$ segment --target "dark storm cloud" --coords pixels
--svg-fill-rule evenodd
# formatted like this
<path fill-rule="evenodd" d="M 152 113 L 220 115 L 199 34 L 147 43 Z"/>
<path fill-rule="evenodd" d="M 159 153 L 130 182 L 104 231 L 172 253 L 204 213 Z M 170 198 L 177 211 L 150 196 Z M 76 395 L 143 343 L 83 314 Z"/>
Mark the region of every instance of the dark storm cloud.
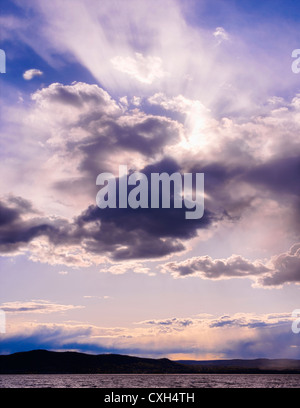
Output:
<path fill-rule="evenodd" d="M 15 209 L 9 208 L 4 205 L 2 204 L 4 203 L 0 203 L 0 226 L 3 226 L 7 224 L 10 224 L 16 220 L 19 216 L 19 212 Z"/>
<path fill-rule="evenodd" d="M 215 161 L 211 162 L 196 163 L 192 163 L 188 169 L 192 172 L 203 172 L 205 175 L 205 191 L 208 196 L 205 202 L 205 208 L 219 215 L 223 214 L 223 218 L 233 221 L 237 221 L 245 214 L 247 210 L 253 208 L 257 199 L 268 197 L 285 206 L 286 213 L 290 215 L 293 220 L 292 227 L 298 234 L 300 209 L 299 201 L 300 193 L 300 186 L 297 175 L 300 174 L 300 157 L 290 156 L 288 157 L 281 157 L 271 158 L 263 162 L 247 161 L 241 160 L 238 164 L 224 161 L 224 157 L 220 162 Z M 246 186 L 248 185 L 252 188 L 247 191 Z"/>
<path fill-rule="evenodd" d="M 107 208 L 104 210 L 92 205 L 78 217 L 76 218 L 75 223 L 84 231 L 86 230 L 85 225 L 100 223 L 101 227 L 93 231 L 91 238 L 86 244 L 89 250 L 93 252 L 97 252 L 100 246 L 105 245 L 107 249 L 111 248 L 112 256 L 115 259 L 148 258 L 158 257 L 170 254 L 184 249 L 184 244 L 179 240 L 186 240 L 197 236 L 197 229 L 208 229 L 211 224 L 217 220 L 216 216 L 208 210 L 204 212 L 204 216 L 200 219 L 190 220 L 185 219 L 185 208 L 178 209 L 172 208 L 172 198 L 171 201 L 171 208 L 160 208 L 156 209 L 150 208 L 137 208 L 115 209 Z M 171 174 L 179 170 L 179 165 L 172 159 L 166 158 L 160 162 L 145 167 L 142 171 L 149 179 L 152 172 L 155 172 Z"/>
<path fill-rule="evenodd" d="M 10 195 L 7 199 L 5 203 L 0 200 L 0 227 L 6 224 L 11 224 L 15 222 L 19 219 L 21 214 L 32 213 L 37 213 L 37 211 L 33 208 L 32 203 L 22 197 Z"/>
<path fill-rule="evenodd" d="M 74 245 L 84 249 L 85 253 L 96 254 L 105 254 L 116 260 L 143 259 L 158 258 L 178 252 L 185 249 L 184 241 L 196 237 L 199 229 L 209 229 L 215 223 L 227 219 L 235 220 L 251 203 L 252 198 L 235 199 L 229 194 L 228 185 L 235 177 L 240 178 L 240 168 L 226 169 L 225 165 L 217 164 L 204 166 L 206 185 L 206 190 L 220 205 L 219 209 L 210 199 L 206 205 L 204 215 L 201 219 L 191 220 L 185 220 L 185 208 L 179 209 L 170 208 L 148 209 L 141 208 L 111 209 L 100 210 L 96 205 L 91 205 L 72 221 L 68 221 L 57 217 L 55 220 L 37 216 L 25 219 L 22 215 L 35 212 L 30 203 L 18 198 L 12 198 L 8 204 L 0 203 L 0 247 L 3 252 L 12 252 L 30 242 L 37 237 L 44 236 L 48 238 L 49 242 L 58 247 Z M 165 268 L 177 276 L 197 275 L 207 279 L 218 279 L 238 277 L 247 277 L 266 276 L 260 282 L 261 286 L 276 285 L 290 281 L 299 281 L 297 269 L 291 261 L 287 271 L 283 272 L 283 266 L 278 263 L 270 268 L 261 263 L 254 263 L 239 256 L 233 256 L 224 260 L 214 260 L 208 257 L 203 256 L 178 263 L 168 263 Z M 142 171 L 148 177 L 154 172 L 171 174 L 175 172 L 180 172 L 180 165 L 174 160 L 170 158 L 165 158 L 161 161 L 145 167 Z"/>
<path fill-rule="evenodd" d="M 18 196 L 14 196 L 10 195 L 9 198 L 9 202 L 13 205 L 20 211 L 25 213 L 29 213 L 38 214 L 38 211 L 35 209 L 30 201 L 25 199 L 22 197 Z"/>
<path fill-rule="evenodd" d="M 202 172 L 205 176 L 205 192 L 207 196 L 205 200 L 205 207 L 206 211 L 210 211 L 218 216 L 219 220 L 226 219 L 234 222 L 239 220 L 248 208 L 249 209 L 252 205 L 253 201 L 257 196 L 253 192 L 245 194 L 236 194 L 237 191 L 243 191 L 243 189 L 237 189 L 243 179 L 245 173 L 248 171 L 249 165 L 244 162 L 237 165 L 225 162 L 223 157 L 219 162 L 215 161 L 207 162 L 207 160 L 203 160 L 203 163 L 193 163 L 188 167 L 188 171 L 192 173 Z"/>
<path fill-rule="evenodd" d="M 57 217 L 51 220 L 44 217 L 27 217 L 34 210 L 30 209 L 26 212 L 23 208 L 13 207 L 11 202 L 1 202 L 0 207 L 2 218 L 2 222 L 0 226 L 0 248 L 2 253 L 9 253 L 25 247 L 29 242 L 38 237 L 47 237 L 50 243 L 58 247 L 78 246 L 87 253 L 94 254 L 105 254 L 116 260 L 127 259 L 141 259 L 162 257 L 186 249 L 182 241 L 195 237 L 199 228 L 207 228 L 216 220 L 214 215 L 208 211 L 201 219 L 191 220 L 185 220 L 185 208 L 179 209 L 150 209 L 133 209 L 129 208 L 123 209 L 109 209 L 101 210 L 96 205 L 91 205 L 77 217 L 70 221 Z M 166 160 L 155 167 L 169 171 L 176 169 L 176 162 Z M 155 168 L 151 166 L 147 171 Z"/>
<path fill-rule="evenodd" d="M 226 206 L 226 196 L 229 201 L 231 187 L 238 183 L 246 182 L 256 187 L 262 187 L 273 193 L 286 193 L 300 196 L 300 187 L 296 175 L 300 173 L 300 159 L 296 157 L 270 159 L 264 163 L 246 162 L 241 161 L 241 163 L 233 165 L 224 161 L 216 162 L 206 163 L 201 166 L 199 164 L 192 166 L 190 171 L 194 172 L 201 171 L 205 173 L 206 186 L 206 191 L 215 198 L 224 197 Z M 260 193 L 257 190 L 256 196 Z"/>
<path fill-rule="evenodd" d="M 54 232 L 55 228 L 48 223 L 41 219 L 35 218 L 31 218 L 31 220 L 27 220 L 23 218 L 23 214 L 31 214 L 36 212 L 28 201 L 21 198 L 10 196 L 7 201 L 0 201 L 0 251 L 6 253 L 12 252 L 18 249 L 20 245 L 25 244 L 29 242 L 36 237 L 43 235 L 51 236 Z"/>
<path fill-rule="evenodd" d="M 0 228 L 0 252 L 5 253 L 11 253 L 17 251 L 25 245 L 32 241 L 33 239 L 42 236 L 46 236 L 51 237 L 55 234 L 55 230 L 52 225 L 44 224 L 31 225 L 40 222 L 37 220 L 30 222 L 20 222 L 9 225 L 9 229 Z"/>
<path fill-rule="evenodd" d="M 85 239 L 85 247 L 88 252 L 96 253 L 107 252 L 115 259 L 153 258 L 167 255 L 184 249 L 183 244 L 176 238 L 175 234 L 171 237 L 172 234 L 167 230 L 166 234 L 156 230 L 151 225 L 151 219 L 155 219 L 159 227 L 159 220 L 152 212 L 152 217 L 144 213 L 138 214 L 139 210 L 124 209 L 120 210 L 118 209 L 114 210 L 110 209 L 104 210 L 100 210 L 98 207 L 92 206 L 75 220 L 78 227 L 78 231 L 82 232 L 81 239 Z M 91 226 L 91 232 L 87 234 L 86 231 Z"/>
<path fill-rule="evenodd" d="M 300 192 L 300 185 L 298 177 L 300 173 L 300 157 L 285 157 L 283 158 L 277 158 L 255 167 L 250 170 L 245 174 L 244 179 L 249 182 L 270 190 L 276 193 L 283 193 L 293 195 L 299 198 Z"/>
<path fill-rule="evenodd" d="M 179 209 L 109 209 L 101 210 L 95 206 L 91 206 L 76 219 L 76 223 L 86 236 L 84 225 L 85 226 L 101 223 L 98 229 L 90 233 L 89 240 L 85 242 L 87 249 L 92 252 L 97 253 L 101 247 L 105 250 L 111 252 L 111 256 L 115 259 L 152 258 L 164 256 L 185 249 L 184 244 L 179 240 L 185 240 L 197 236 L 197 228 L 208 228 L 213 220 L 213 216 L 207 215 L 201 219 L 192 221 L 184 219 L 184 211 Z"/>
<path fill-rule="evenodd" d="M 89 222 L 99 220 L 103 223 L 114 224 L 116 228 L 120 228 L 130 232 L 136 230 L 144 231 L 155 237 L 164 237 L 183 238 L 187 239 L 196 236 L 198 228 L 208 228 L 211 223 L 217 219 L 212 212 L 207 211 L 202 218 L 193 220 L 185 220 L 185 213 L 184 202 L 182 208 L 172 208 L 173 203 L 172 188 L 171 189 L 171 208 L 140 208 L 134 209 L 130 208 L 122 209 L 112 209 L 108 208 L 102 210 L 95 206 L 90 206 L 76 221 L 79 225 L 83 222 Z M 161 161 L 148 166 L 140 171 L 147 176 L 149 181 L 151 178 L 151 173 L 166 173 L 170 175 L 175 172 L 180 172 L 179 165 L 172 159 L 166 158 Z M 118 182 L 117 184 L 117 202 L 118 200 Z M 150 181 L 148 186 L 150 198 Z M 130 192 L 130 185 L 127 191 Z"/>

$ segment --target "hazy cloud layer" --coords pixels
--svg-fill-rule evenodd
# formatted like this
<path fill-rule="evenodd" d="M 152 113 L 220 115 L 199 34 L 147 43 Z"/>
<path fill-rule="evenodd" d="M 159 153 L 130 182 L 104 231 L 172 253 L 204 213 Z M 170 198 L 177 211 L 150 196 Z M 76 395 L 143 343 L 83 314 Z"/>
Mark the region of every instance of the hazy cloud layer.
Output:
<path fill-rule="evenodd" d="M 93 353 L 104 353 L 111 352 L 123 354 L 146 355 L 156 357 L 162 356 L 177 359 L 191 355 L 198 359 L 227 358 L 255 358 L 259 357 L 278 358 L 294 358 L 299 354 L 291 329 L 291 317 L 286 313 L 259 315 L 241 313 L 237 314 L 217 317 L 211 316 L 176 317 L 158 320 L 150 320 L 137 323 L 132 328 L 118 327 L 102 327 L 75 322 L 52 324 L 23 323 L 8 334 L 0 336 L 1 353 L 9 353 L 18 351 L 30 350 L 43 347 L 49 350 L 72 350 Z"/>
<path fill-rule="evenodd" d="M 33 300 L 29 301 L 21 302 L 18 301 L 1 303 L 0 308 L 7 313 L 50 313 L 65 312 L 74 309 L 82 308 L 83 306 L 68 305 L 62 304 L 52 303 L 48 301 L 44 300 Z"/>

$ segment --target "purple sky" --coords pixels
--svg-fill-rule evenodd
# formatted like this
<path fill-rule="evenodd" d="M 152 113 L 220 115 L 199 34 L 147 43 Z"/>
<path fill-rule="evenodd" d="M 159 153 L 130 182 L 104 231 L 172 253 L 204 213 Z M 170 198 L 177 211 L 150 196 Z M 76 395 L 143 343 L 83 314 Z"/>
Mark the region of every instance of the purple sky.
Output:
<path fill-rule="evenodd" d="M 197 359 L 275 357 L 300 358 L 300 337 L 291 330 L 293 310 L 299 309 L 300 257 L 299 221 L 300 123 L 300 75 L 292 72 L 292 51 L 300 47 L 300 7 L 292 0 L 243 1 L 107 0 L 21 1 L 6 1 L 1 10 L 1 47 L 6 53 L 6 74 L 1 74 L 0 219 L 0 307 L 6 314 L 6 333 L 0 333 L 0 354 L 42 348 L 54 350 L 75 350 L 95 353 L 114 352 L 143 356 Z M 148 175 L 154 172 L 205 173 L 205 211 L 202 219 L 186 220 L 183 209 L 99 209 L 96 204 L 98 173 L 109 172 L 118 175 L 119 164 Z"/>

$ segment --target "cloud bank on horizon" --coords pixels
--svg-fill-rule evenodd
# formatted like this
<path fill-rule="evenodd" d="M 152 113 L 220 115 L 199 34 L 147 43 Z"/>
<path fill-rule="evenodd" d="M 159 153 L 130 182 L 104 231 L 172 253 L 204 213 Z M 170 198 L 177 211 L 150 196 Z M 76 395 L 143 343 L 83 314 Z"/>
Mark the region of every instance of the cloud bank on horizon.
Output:
<path fill-rule="evenodd" d="M 270 356 L 299 356 L 299 340 L 291 333 L 288 315 L 299 306 L 300 260 L 299 216 L 300 124 L 300 77 L 291 71 L 291 51 L 300 44 L 296 6 L 292 1 L 267 1 L 261 6 L 247 0 L 243 5 L 235 1 L 158 1 L 154 4 L 139 0 L 97 2 L 93 0 L 43 2 L 35 0 L 23 1 L 8 1 L 0 18 L 3 34 L 3 46 L 7 55 L 7 73 L 1 76 L 1 142 L 0 253 L 2 257 L 1 280 L 8 289 L 1 298 L 0 308 L 8 313 L 10 332 L 0 336 L 0 352 L 18 351 L 17 340 L 22 339 L 25 349 L 45 346 L 55 349 L 99 350 L 166 355 L 241 357 Z M 201 219 L 185 220 L 184 209 L 99 209 L 96 204 L 98 173 L 109 172 L 117 176 L 121 164 L 126 164 L 130 172 L 205 173 L 205 212 Z M 138 303 L 137 291 L 145 291 L 147 279 L 192 291 L 195 286 L 222 293 L 213 311 L 202 302 L 200 311 L 196 295 L 182 314 L 178 313 L 176 296 L 170 293 L 165 297 L 166 309 L 161 308 L 165 294 L 161 294 L 160 307 L 145 297 L 145 316 L 137 315 L 133 308 L 128 310 L 127 327 L 115 316 L 124 303 L 115 296 L 82 293 L 77 271 L 82 275 L 93 273 L 113 293 L 123 275 L 128 276 L 128 296 Z M 231 300 L 228 316 L 221 312 L 229 301 L 220 288 L 226 283 L 240 289 L 247 301 L 244 307 Z M 32 293 L 28 271 L 29 266 L 47 272 L 48 292 L 44 289 L 42 277 Z M 101 307 L 117 326 L 103 328 L 96 301 L 109 300 Z M 64 301 L 54 292 L 62 277 L 73 290 Z M 23 293 L 16 289 L 19 276 L 26 280 Z M 10 261 L 15 274 L 10 277 L 5 273 Z M 150 346 L 154 335 L 159 335 L 159 346 Z M 210 315 L 202 320 L 194 317 L 201 312 Z M 280 305 L 276 303 L 275 288 L 280 294 Z M 165 318 L 173 314 L 190 317 Z M 36 322 L 27 321 L 28 313 Z M 261 289 L 267 300 L 261 301 Z"/>

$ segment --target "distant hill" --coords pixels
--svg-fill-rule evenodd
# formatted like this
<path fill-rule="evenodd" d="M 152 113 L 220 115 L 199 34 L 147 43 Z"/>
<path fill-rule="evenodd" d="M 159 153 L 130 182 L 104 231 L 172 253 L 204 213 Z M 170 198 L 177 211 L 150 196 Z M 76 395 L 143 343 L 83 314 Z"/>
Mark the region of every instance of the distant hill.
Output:
<path fill-rule="evenodd" d="M 280 372 L 285 373 L 300 373 L 300 360 L 288 359 L 273 359 L 259 358 L 261 359 L 242 360 L 244 359 L 220 360 L 206 360 L 202 361 L 194 360 L 178 360 L 177 363 L 183 364 L 201 372 L 224 372 L 231 373 L 235 372 L 240 373 L 267 373 L 269 372 L 276 373 Z"/>
<path fill-rule="evenodd" d="M 32 350 L 34 351 L 16 353 L 9 355 L 0 355 L 0 374 L 14 373 L 38 373 L 42 374 L 49 373 L 73 373 L 77 374 L 90 373 L 179 373 L 185 373 L 193 371 L 191 368 L 164 358 L 162 359 L 155 359 L 141 358 L 123 355 L 109 354 L 93 355 L 75 352 L 57 352 L 42 350 Z"/>
<path fill-rule="evenodd" d="M 270 360 L 266 359 L 246 360 L 226 360 L 196 361 L 190 360 L 172 361 L 166 358 L 158 359 L 142 358 L 124 355 L 112 354 L 107 354 L 93 355 L 75 352 L 56 352 L 44 350 L 34 350 L 32 351 L 15 353 L 10 355 L 0 355 L 0 374 L 82 374 L 86 373 L 95 374 L 155 374 L 220 373 L 300 373 L 300 360 L 288 360 L 284 359 Z"/>

